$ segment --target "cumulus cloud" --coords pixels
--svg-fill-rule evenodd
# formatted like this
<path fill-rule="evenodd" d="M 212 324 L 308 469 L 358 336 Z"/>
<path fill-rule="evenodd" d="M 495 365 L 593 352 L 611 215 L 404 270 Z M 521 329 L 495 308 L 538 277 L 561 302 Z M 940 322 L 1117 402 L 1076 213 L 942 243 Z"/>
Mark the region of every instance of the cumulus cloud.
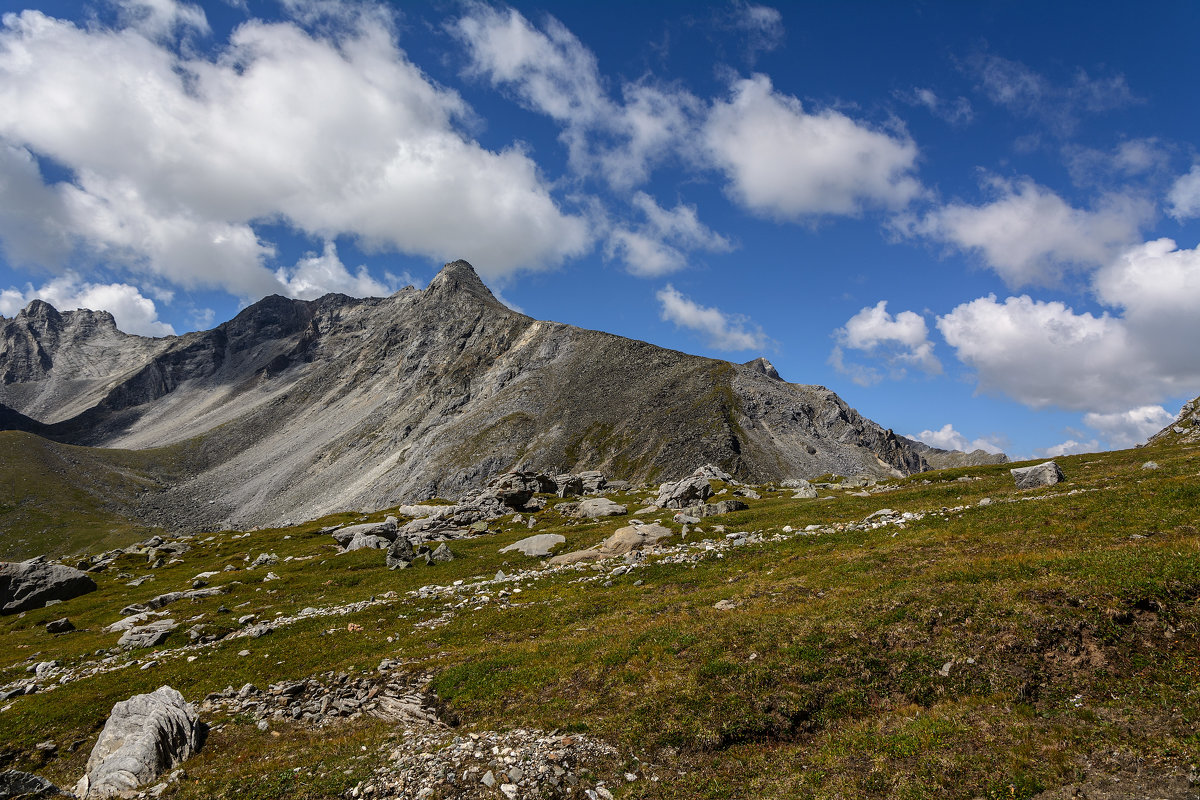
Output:
<path fill-rule="evenodd" d="M 1167 199 L 1170 205 L 1169 212 L 1171 216 L 1180 221 L 1190 218 L 1200 217 L 1200 163 L 1192 167 L 1190 172 L 1178 178 L 1174 183 L 1168 194 Z"/>
<path fill-rule="evenodd" d="M 973 73 L 983 93 L 994 103 L 1006 108 L 1017 116 L 1038 119 L 1047 125 L 1054 134 L 1065 136 L 1074 133 L 1082 115 L 1101 113 L 1129 106 L 1138 102 L 1123 75 L 1118 73 L 1094 79 L 1084 70 L 1078 68 L 1067 83 L 1055 83 L 1022 63 L 991 54 L 979 54 L 968 62 L 968 70 Z"/>
<path fill-rule="evenodd" d="M 1074 145 L 1063 146 L 1063 154 L 1073 182 L 1080 186 L 1101 185 L 1114 179 L 1123 180 L 1166 172 L 1170 161 L 1170 147 L 1154 137 L 1123 140 L 1113 149 L 1108 151 Z"/>
<path fill-rule="evenodd" d="M 127 333 L 156 337 L 176 334 L 172 326 L 159 320 L 155 303 L 150 298 L 144 297 L 136 287 L 122 283 L 99 284 L 85 281 L 73 273 L 67 273 L 52 280 L 39 288 L 28 285 L 23 289 L 11 288 L 0 291 L 0 314 L 12 317 L 34 299 L 43 300 L 61 311 L 80 309 L 105 310 L 112 314 L 119 329 Z"/>
<path fill-rule="evenodd" d="M 630 273 L 645 277 L 655 277 L 676 271 L 687 265 L 686 252 L 691 251 L 727 252 L 733 247 L 727 238 L 716 233 L 700 222 L 695 207 L 681 203 L 671 210 L 662 209 L 654 199 L 644 192 L 637 192 L 632 203 L 644 215 L 645 223 L 638 228 L 618 227 L 613 230 L 606 245 L 606 256 L 622 261 Z"/>
<path fill-rule="evenodd" d="M 1084 424 L 1100 433 L 1110 447 L 1119 449 L 1132 447 L 1145 441 L 1174 421 L 1175 417 L 1160 405 L 1146 405 L 1124 411 L 1103 414 L 1091 412 L 1084 415 Z"/>
<path fill-rule="evenodd" d="M 995 198 L 981 205 L 950 203 L 930 212 L 907 228 L 908 232 L 929 236 L 963 250 L 977 253 L 1010 286 L 1057 284 L 1070 267 L 1091 268 L 1109 262 L 1120 249 L 1136 241 L 1140 227 L 1153 216 L 1153 204 L 1141 199 L 1114 194 L 1104 195 L 1092 209 L 1074 208 L 1055 193 L 1027 178 L 1015 182 L 993 177 L 986 180 L 986 187 Z"/>
<path fill-rule="evenodd" d="M 733 84 L 729 99 L 714 102 L 702 134 L 709 159 L 726 174 L 730 196 L 757 214 L 780 219 L 797 219 L 826 214 L 855 215 L 866 206 L 903 207 L 921 191 L 920 183 L 913 177 L 918 151 L 912 139 L 868 127 L 835 110 L 806 111 L 798 99 L 775 92 L 768 76 L 758 74 Z"/>
<path fill-rule="evenodd" d="M 559 21 L 549 16 L 540 30 L 514 8 L 498 9 L 480 3 L 469 5 L 467 13 L 450 26 L 451 32 L 465 45 L 470 61 L 466 72 L 488 79 L 494 86 L 507 88 L 523 106 L 553 119 L 563 127 L 561 138 L 568 150 L 570 164 L 578 174 L 599 176 L 614 187 L 628 189 L 644 181 L 653 165 L 674 153 L 694 128 L 704 105 L 687 91 L 645 80 L 625 83 L 621 88 L 622 101 L 613 100 L 601 77 L 595 55 Z"/>
<path fill-rule="evenodd" d="M 880 301 L 875 306 L 863 308 L 834 333 L 836 344 L 830 358 L 830 364 L 860 385 L 870 385 L 882 379 L 882 375 L 876 368 L 846 361 L 846 350 L 854 350 L 887 366 L 891 377 L 895 379 L 903 378 L 909 365 L 931 375 L 942 373 L 941 361 L 933 354 L 933 344 L 928 337 L 929 331 L 923 316 L 911 311 L 901 311 L 894 316 L 886 311 L 887 301 Z"/>
<path fill-rule="evenodd" d="M 743 1 L 734 3 L 728 14 L 726 22 L 727 26 L 744 34 L 746 38 L 747 56 L 753 61 L 758 52 L 770 52 L 782 44 L 785 34 L 782 15 L 777 9 L 772 7 Z"/>
<path fill-rule="evenodd" d="M 1002 448 L 997 444 L 999 437 L 969 439 L 954 428 L 951 423 L 947 423 L 937 430 L 924 430 L 918 434 L 912 435 L 908 437 L 922 442 L 936 448 L 948 450 L 958 450 L 964 452 L 972 452 L 976 450 L 982 450 L 988 453 L 995 454 L 1003 452 Z"/>
<path fill-rule="evenodd" d="M 745 316 L 738 314 L 728 314 L 714 307 L 701 306 L 680 293 L 670 283 L 664 288 L 658 291 L 656 296 L 661 305 L 661 318 L 678 326 L 690 329 L 702 335 L 710 346 L 717 350 L 728 351 L 761 350 L 771 342 L 759 325 L 755 325 Z"/>
<path fill-rule="evenodd" d="M 1096 452 L 1100 449 L 1100 443 L 1096 438 L 1083 442 L 1069 439 L 1064 442 L 1050 447 L 1034 449 L 1037 457 L 1054 458 L 1062 456 Z"/>
<path fill-rule="evenodd" d="M 1167 397 L 1195 394 L 1200 384 L 1200 362 L 1196 360 L 1194 344 L 1200 337 L 1200 249 L 1179 249 L 1171 239 L 1158 239 L 1129 249 L 1093 275 L 1092 290 L 1099 302 L 1113 310 L 1098 314 L 1080 313 L 1062 303 L 1034 300 L 1027 296 L 1011 297 L 1000 303 L 993 294 L 961 305 L 938 319 L 937 327 L 960 360 L 975 369 L 981 391 L 1005 394 L 1034 408 L 1051 406 L 1107 414 L 1163 401 Z"/>
<path fill-rule="evenodd" d="M 304 299 L 314 299 L 332 292 L 358 297 L 367 296 L 384 296 L 390 294 L 394 288 L 373 279 L 365 266 L 359 266 L 353 275 L 339 259 L 334 242 L 326 242 L 321 254 L 309 253 L 290 269 L 280 267 L 275 276 L 285 288 L 288 296 Z"/>
<path fill-rule="evenodd" d="M 316 6 L 339 13 L 338 23 L 310 33 L 299 21 L 246 21 L 205 58 L 162 37 L 165 30 L 203 28 L 194 6 L 161 0 L 129 1 L 119 27 L 79 26 L 33 11 L 4 15 L 0 40 L 0 234 L 13 257 L 63 269 L 65 252 L 77 251 L 134 274 L 156 276 L 183 287 L 216 286 L 247 297 L 281 289 L 269 264 L 275 249 L 253 227 L 261 220 L 281 222 L 320 241 L 343 235 L 355 236 L 366 247 L 438 258 L 468 258 L 488 276 L 558 264 L 591 246 L 588 223 L 559 207 L 533 161 L 517 146 L 497 152 L 485 149 L 459 130 L 472 113 L 458 94 L 435 84 L 401 52 L 381 5 L 339 3 L 291 3 L 296 16 L 309 20 Z M 50 159 L 70 174 L 70 180 L 46 182 L 35 158 Z M 39 207 L 36 215 L 20 208 L 28 197 Z"/>

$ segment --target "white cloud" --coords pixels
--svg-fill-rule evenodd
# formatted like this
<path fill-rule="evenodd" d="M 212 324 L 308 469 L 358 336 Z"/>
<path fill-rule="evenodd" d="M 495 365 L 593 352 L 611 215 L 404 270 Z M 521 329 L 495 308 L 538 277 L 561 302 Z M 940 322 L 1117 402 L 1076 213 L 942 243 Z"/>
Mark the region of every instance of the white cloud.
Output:
<path fill-rule="evenodd" d="M 990 178 L 986 186 L 997 198 L 982 205 L 951 203 L 933 211 L 911 226 L 909 230 L 949 243 L 962 250 L 977 252 L 1011 286 L 1052 285 L 1060 281 L 1068 267 L 1095 267 L 1112 259 L 1120 249 L 1137 241 L 1139 228 L 1153 215 L 1153 205 L 1143 200 L 1119 195 L 1105 195 L 1091 210 L 1074 208 L 1056 194 L 1027 178 L 1015 183 L 998 178 Z"/>
<path fill-rule="evenodd" d="M 1160 405 L 1146 405 L 1124 411 L 1104 414 L 1096 413 L 1088 413 L 1083 417 L 1084 424 L 1100 433 L 1111 448 L 1128 448 L 1144 442 L 1151 436 L 1173 422 L 1175 417 Z"/>
<path fill-rule="evenodd" d="M 974 111 L 968 99 L 960 96 L 951 101 L 940 97 L 932 89 L 919 87 L 915 87 L 908 91 L 897 91 L 893 95 L 903 102 L 911 105 L 924 107 L 934 116 L 952 125 L 963 125 L 971 122 L 974 116 Z"/>
<path fill-rule="evenodd" d="M 911 311 L 901 311 L 894 316 L 886 311 L 887 301 L 880 301 L 875 306 L 863 308 L 833 333 L 837 342 L 829 362 L 840 372 L 850 375 L 855 382 L 861 385 L 869 385 L 881 379 L 881 374 L 873 368 L 845 361 L 845 349 L 855 350 L 888 366 L 891 378 L 898 379 L 906 374 L 905 366 L 913 366 L 930 375 L 942 373 L 942 365 L 933 352 L 933 344 L 928 337 L 928 328 L 923 316 Z"/>
<path fill-rule="evenodd" d="M 1069 439 L 1065 442 L 1046 448 L 1039 448 L 1034 450 L 1038 457 L 1053 458 L 1062 456 L 1096 452 L 1100 450 L 1100 444 L 1098 440 L 1094 439 L 1084 442 Z"/>
<path fill-rule="evenodd" d="M 1129 179 L 1166 172 L 1170 161 L 1170 148 L 1154 137 L 1125 140 L 1109 151 L 1073 145 L 1064 146 L 1063 154 L 1073 182 L 1080 186 L 1103 185 L 1112 179 Z"/>
<path fill-rule="evenodd" d="M 747 317 L 737 314 L 727 314 L 714 307 L 704 307 L 687 298 L 669 284 L 655 294 L 662 307 L 661 318 L 702 334 L 710 346 L 716 349 L 726 351 L 761 350 L 771 342 L 761 327 L 752 324 Z"/>
<path fill-rule="evenodd" d="M 156 337 L 176 334 L 172 326 L 159 320 L 154 300 L 144 297 L 136 287 L 120 283 L 101 284 L 86 282 L 73 273 L 67 273 L 38 288 L 29 285 L 23 290 L 12 288 L 0 292 L 0 314 L 12 317 L 34 299 L 41 299 L 61 311 L 80 309 L 103 310 L 112 314 L 119 329 L 127 333 Z"/>
<path fill-rule="evenodd" d="M 970 66 L 983 91 L 992 102 L 1005 107 L 1018 116 L 1039 119 L 1058 135 L 1065 136 L 1074 133 L 1081 115 L 1100 113 L 1128 106 L 1138 102 L 1123 75 L 1119 73 L 1096 79 L 1079 68 L 1068 83 L 1055 83 L 1021 63 L 993 55 L 980 55 L 971 60 Z"/>
<path fill-rule="evenodd" d="M 680 203 L 672 210 L 662 209 L 654 199 L 644 192 L 637 192 L 633 199 L 633 205 L 643 213 L 646 223 L 638 228 L 618 227 L 613 230 L 606 245 L 606 256 L 621 260 L 630 273 L 644 277 L 656 277 L 676 271 L 687 265 L 686 252 L 698 250 L 713 252 L 726 252 L 733 248 L 728 239 L 716 233 L 700 222 L 695 207 Z"/>
<path fill-rule="evenodd" d="M 978 449 L 993 454 L 1004 452 L 1002 448 L 996 444 L 998 437 L 969 439 L 955 429 L 951 423 L 947 423 L 937 430 L 923 430 L 920 434 L 910 435 L 909 438 L 915 439 L 933 447 L 948 450 L 957 450 L 970 453 Z"/>
<path fill-rule="evenodd" d="M 1000 304 L 993 294 L 961 305 L 939 319 L 937 326 L 960 360 L 975 369 L 981 391 L 1005 394 L 1033 408 L 1052 406 L 1108 414 L 1160 402 L 1167 397 L 1195 394 L 1200 386 L 1200 363 L 1195 356 L 1195 344 L 1200 338 L 1200 249 L 1179 249 L 1171 239 L 1160 239 L 1134 247 L 1094 274 L 1091 288 L 1100 302 L 1120 313 L 1078 313 L 1060 302 L 1036 301 L 1027 296 L 1010 297 Z"/>
<path fill-rule="evenodd" d="M 174 0 L 115 0 L 123 24 L 138 31 L 151 38 L 166 38 L 179 31 L 204 35 L 211 32 L 205 13 L 199 6 Z"/>
<path fill-rule="evenodd" d="M 355 297 L 372 296 L 386 296 L 392 292 L 392 288 L 372 278 L 365 266 L 360 266 L 352 276 L 338 256 L 335 243 L 327 241 L 321 254 L 309 253 L 290 269 L 280 267 L 275 276 L 285 288 L 287 296 L 309 300 L 314 299 L 329 293 L 340 293 Z"/>
<path fill-rule="evenodd" d="M 785 31 L 781 14 L 776 8 L 748 2 L 735 2 L 731 12 L 731 27 L 741 31 L 748 37 L 747 46 L 751 60 L 759 51 L 768 52 L 774 50 L 783 42 Z"/>
<path fill-rule="evenodd" d="M 773 218 L 796 219 L 825 214 L 855 215 L 868 205 L 902 208 L 922 190 L 913 174 L 918 150 L 913 140 L 870 128 L 832 109 L 809 113 L 798 99 L 775 92 L 769 78 L 760 74 L 733 84 L 730 99 L 715 102 L 701 134 L 710 159 L 729 178 L 728 190 L 735 200 L 755 212 Z"/>
<path fill-rule="evenodd" d="M 218 286 L 248 297 L 280 289 L 267 264 L 275 254 L 271 243 L 260 241 L 253 226 L 260 221 L 281 222 L 319 240 L 355 235 L 365 247 L 405 252 L 442 260 L 468 258 L 490 277 L 554 265 L 591 247 L 587 221 L 560 209 L 533 161 L 517 146 L 496 153 L 481 147 L 458 130 L 472 113 L 458 94 L 433 84 L 398 48 L 382 5 L 294 2 L 291 10 L 305 19 L 337 13 L 337 23 L 313 35 L 295 22 L 250 21 L 238 27 L 210 59 L 175 46 L 147 29 L 198 23 L 189 6 L 156 0 L 135 4 L 143 12 L 133 28 L 77 27 L 35 11 L 4 15 L 0 38 L 0 232 L 10 253 L 62 269 L 64 249 L 76 248 L 117 268 L 160 277 L 180 286 Z M 28 152 L 52 159 L 72 173 L 72 181 L 45 186 Z M 20 212 L 25 196 L 39 205 L 39 214 Z M 41 190 L 17 194 L 36 179 Z"/>
<path fill-rule="evenodd" d="M 1200 216 L 1200 163 L 1192 167 L 1190 172 L 1178 178 L 1169 191 L 1167 198 L 1170 205 L 1169 213 L 1176 219 L 1181 221 L 1186 219 Z"/>

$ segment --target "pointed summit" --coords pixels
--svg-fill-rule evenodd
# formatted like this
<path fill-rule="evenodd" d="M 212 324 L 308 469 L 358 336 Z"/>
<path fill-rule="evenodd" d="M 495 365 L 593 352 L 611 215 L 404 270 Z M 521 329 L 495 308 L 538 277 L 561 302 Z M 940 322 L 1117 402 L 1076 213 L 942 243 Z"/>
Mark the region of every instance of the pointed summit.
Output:
<path fill-rule="evenodd" d="M 771 362 L 764 357 L 760 357 L 744 363 L 743 366 L 777 380 L 783 380 Z"/>
<path fill-rule="evenodd" d="M 446 264 L 430 283 L 426 290 L 427 294 L 453 296 L 463 293 L 467 293 L 487 302 L 502 306 L 479 277 L 472 265 L 464 260 L 457 260 Z"/>
<path fill-rule="evenodd" d="M 62 315 L 50 304 L 40 299 L 35 298 L 19 313 L 30 319 L 51 319 L 60 320 Z"/>

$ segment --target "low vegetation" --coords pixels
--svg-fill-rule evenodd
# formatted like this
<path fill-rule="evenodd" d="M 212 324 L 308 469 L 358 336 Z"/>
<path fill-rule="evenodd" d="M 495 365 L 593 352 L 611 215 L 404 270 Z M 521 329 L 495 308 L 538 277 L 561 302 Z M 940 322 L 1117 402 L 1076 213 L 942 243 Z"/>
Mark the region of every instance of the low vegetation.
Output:
<path fill-rule="evenodd" d="M 1163 797 L 1184 786 L 1200 754 L 1200 447 L 1176 445 L 1058 459 L 1069 481 L 1047 489 L 1016 491 L 1005 464 L 928 473 L 874 487 L 871 495 L 832 489 L 816 500 L 793 500 L 788 490 L 766 485 L 746 510 L 703 520 L 686 543 L 710 542 L 614 576 L 622 560 L 551 572 L 536 559 L 497 550 L 530 534 L 526 522 L 505 518 L 483 537 L 451 542 L 453 562 L 388 572 L 377 549 L 340 554 L 324 527 L 388 514 L 344 515 L 285 529 L 196 535 L 179 561 L 154 568 L 143 555 L 126 554 L 97 577 L 98 591 L 52 607 L 0 619 L 0 686 L 24 678 L 30 665 L 54 659 L 76 673 L 114 647 L 118 635 L 101 631 L 128 604 L 190 586 L 197 573 L 215 571 L 210 585 L 230 584 L 231 593 L 169 608 L 173 617 L 232 631 L 243 614 L 263 620 L 374 598 L 375 604 L 343 616 L 302 618 L 263 637 L 189 646 L 185 623 L 157 649 L 130 652 L 127 666 L 0 703 L 0 767 L 32 770 L 68 787 L 75 782 L 112 703 L 168 683 L 195 703 L 226 687 L 297 680 L 329 671 L 364 672 L 388 657 L 430 680 L 441 715 L 464 732 L 526 728 L 588 734 L 617 747 L 607 785 L 620 798 L 1023 798 L 1070 785 L 1158 786 Z M 332 723 L 318 730 L 287 721 L 264 731 L 236 715 L 209 719 L 214 733 L 163 797 L 313 798 L 342 796 L 385 762 L 378 750 L 399 732 L 372 718 Z M 550 503 L 532 532 L 563 534 L 569 549 L 591 546 L 625 523 L 625 517 L 582 523 L 560 515 Z M 522 591 L 501 604 L 492 581 L 498 570 L 523 576 L 504 585 Z M 419 587 L 462 582 L 462 606 Z M 247 564 L 263 552 L 278 555 L 274 581 Z M 676 531 L 668 545 L 683 544 L 671 511 L 641 515 Z M 884 506 L 909 517 L 889 524 L 862 523 Z M 65 615 L 79 630 L 51 636 L 44 624 Z M 651 492 L 636 490 L 612 498 L 638 509 Z M 743 530 L 752 543 L 729 547 L 726 534 Z"/>

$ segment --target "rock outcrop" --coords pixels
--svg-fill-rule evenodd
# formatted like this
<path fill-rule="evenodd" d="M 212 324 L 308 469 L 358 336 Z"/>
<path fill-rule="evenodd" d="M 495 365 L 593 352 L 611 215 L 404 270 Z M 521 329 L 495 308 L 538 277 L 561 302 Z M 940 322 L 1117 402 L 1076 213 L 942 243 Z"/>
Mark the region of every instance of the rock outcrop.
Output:
<path fill-rule="evenodd" d="M 1053 485 L 1065 480 L 1065 475 L 1054 461 L 1050 461 L 1037 465 L 1011 469 L 1011 473 L 1018 489 L 1025 489 L 1036 488 Z"/>
<path fill-rule="evenodd" d="M 1185 403 L 1175 421 L 1150 438 L 1147 444 L 1167 444 L 1171 443 L 1186 444 L 1200 443 L 1200 396 Z"/>
<path fill-rule="evenodd" d="M 39 301 L 0 325 L 0 402 L 12 409 L 16 426 L 46 425 L 37 432 L 62 443 L 136 449 L 180 445 L 166 490 L 144 492 L 132 514 L 172 528 L 269 525 L 351 509 L 388 507 L 436 495 L 454 497 L 482 487 L 492 476 L 510 471 L 577 476 L 535 490 L 586 494 L 601 491 L 594 471 L 618 473 L 634 482 L 678 480 L 691 465 L 711 463 L 743 482 L 827 473 L 897 475 L 921 471 L 927 464 L 912 442 L 861 417 L 827 388 L 784 383 L 763 359 L 743 365 L 683 354 L 609 334 L 531 319 L 499 304 L 466 262 L 449 263 L 423 292 L 409 287 L 389 297 L 356 299 L 334 294 L 310 302 L 269 296 L 214 329 L 160 340 L 123 335 L 102 312 L 59 312 Z M 494 497 L 511 508 L 533 487 L 516 479 Z"/>
<path fill-rule="evenodd" d="M 98 586 L 88 575 L 74 568 L 49 562 L 40 557 L 17 563 L 7 562 L 0 563 L 0 614 L 10 614 L 42 607 L 51 601 L 67 600 L 95 590 Z"/>
<path fill-rule="evenodd" d="M 151 693 L 138 695 L 114 705 L 109 717 L 88 759 L 85 776 L 76 788 L 76 794 L 81 798 L 130 797 L 142 786 L 194 755 L 202 747 L 205 730 L 193 706 L 187 703 L 179 692 L 166 685 Z"/>

